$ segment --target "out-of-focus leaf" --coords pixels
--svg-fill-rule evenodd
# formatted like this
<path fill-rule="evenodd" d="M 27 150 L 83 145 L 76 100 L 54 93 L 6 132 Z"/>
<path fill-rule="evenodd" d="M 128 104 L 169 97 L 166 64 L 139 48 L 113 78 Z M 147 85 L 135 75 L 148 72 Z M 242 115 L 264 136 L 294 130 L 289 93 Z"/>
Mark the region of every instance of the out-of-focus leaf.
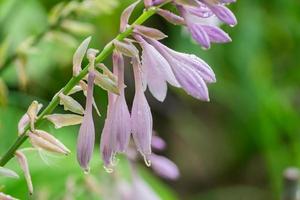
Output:
<path fill-rule="evenodd" d="M 2 66 L 7 58 L 7 53 L 9 46 L 9 41 L 7 37 L 0 45 L 0 68 L 2 67 L 4 66 Z"/>
<path fill-rule="evenodd" d="M 0 106 L 3 106 L 7 104 L 8 90 L 6 85 L 4 81 L 0 78 Z"/>
<path fill-rule="evenodd" d="M 54 30 L 55 31 L 48 32 L 45 37 L 45 39 L 50 41 L 59 43 L 63 45 L 66 45 L 72 48 L 75 48 L 78 44 L 78 42 L 75 37 L 68 33 L 60 31 Z"/>
<path fill-rule="evenodd" d="M 95 29 L 94 29 L 93 25 L 92 25 L 88 23 L 81 22 L 73 20 L 64 20 L 61 25 L 64 29 L 72 33 L 79 35 L 87 35 L 93 33 Z"/>

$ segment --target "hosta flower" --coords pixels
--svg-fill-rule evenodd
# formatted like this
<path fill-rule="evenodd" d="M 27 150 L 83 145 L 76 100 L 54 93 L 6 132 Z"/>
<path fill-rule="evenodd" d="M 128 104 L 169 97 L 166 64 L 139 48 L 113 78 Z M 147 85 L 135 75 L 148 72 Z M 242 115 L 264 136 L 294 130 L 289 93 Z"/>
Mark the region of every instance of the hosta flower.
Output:
<path fill-rule="evenodd" d="M 147 165 L 151 163 L 148 162 L 148 157 L 151 153 L 151 146 L 152 128 L 153 124 L 151 111 L 145 96 L 142 81 L 140 65 L 138 58 L 132 58 L 134 74 L 135 82 L 135 94 L 133 102 L 132 110 L 131 115 L 131 126 L 133 138 L 136 145 L 137 149 L 143 156 Z"/>
<path fill-rule="evenodd" d="M 236 1 L 234 0 L 199 0 L 208 7 L 220 20 L 229 25 L 234 26 L 238 23 L 237 22 L 236 18 L 232 12 L 227 7 L 222 4 L 227 3 L 231 3 Z"/>
<path fill-rule="evenodd" d="M 113 60 L 114 72 L 118 77 L 118 86 L 120 91 L 120 95 L 109 94 L 109 102 L 107 114 L 107 118 L 105 122 L 105 125 L 103 129 L 101 141 L 101 147 L 102 156 L 104 163 L 107 168 L 113 165 L 113 157 L 115 153 L 120 152 L 124 152 L 127 148 L 129 142 L 131 129 L 130 126 L 130 114 L 126 103 L 124 89 L 125 88 L 124 81 L 124 63 L 122 55 L 118 52 L 114 52 L 113 56 Z"/>
<path fill-rule="evenodd" d="M 142 57 L 142 72 L 146 82 L 150 91 L 156 99 L 160 101 L 164 101 L 165 98 L 167 93 L 167 82 L 174 86 L 179 87 L 179 85 L 172 71 L 170 66 L 166 60 L 153 46 L 148 43 L 140 36 L 138 36 L 134 37 L 138 40 L 143 50 Z"/>
<path fill-rule="evenodd" d="M 113 165 L 114 155 L 118 152 L 124 152 L 127 148 L 129 142 L 131 129 L 130 126 L 130 114 L 126 103 L 124 89 L 125 88 L 124 81 L 124 63 L 122 55 L 120 53 L 114 52 L 113 57 L 114 74 L 118 76 L 118 84 L 120 95 L 114 95 L 110 93 L 109 96 L 109 103 L 107 113 L 107 119 L 106 119 L 101 138 L 101 148 L 102 156 L 104 163 L 107 168 Z"/>
<path fill-rule="evenodd" d="M 212 83 L 216 81 L 214 72 L 212 70 L 209 65 L 199 58 L 197 56 L 183 53 L 177 52 L 169 48 L 157 41 L 152 39 L 147 39 L 158 51 L 167 61 L 171 67 L 177 80 L 182 88 L 190 95 L 194 97 L 205 101 L 209 101 L 208 89 L 206 83 Z"/>
<path fill-rule="evenodd" d="M 88 85 L 86 102 L 86 106 L 83 119 L 80 128 L 77 143 L 77 159 L 80 165 L 85 171 L 89 171 L 89 162 L 91 158 L 93 152 L 95 136 L 95 131 L 92 113 L 93 103 L 93 91 L 95 75 L 92 70 L 88 76 Z"/>
<path fill-rule="evenodd" d="M 196 41 L 200 44 L 206 49 L 210 48 L 212 42 L 213 43 L 224 43 L 232 41 L 228 34 L 223 31 L 223 30 L 216 26 L 211 25 L 207 25 L 201 18 L 197 19 L 197 17 L 189 12 L 184 6 L 178 6 L 179 10 L 181 14 L 184 18 L 186 22 L 187 27 L 193 38 Z"/>

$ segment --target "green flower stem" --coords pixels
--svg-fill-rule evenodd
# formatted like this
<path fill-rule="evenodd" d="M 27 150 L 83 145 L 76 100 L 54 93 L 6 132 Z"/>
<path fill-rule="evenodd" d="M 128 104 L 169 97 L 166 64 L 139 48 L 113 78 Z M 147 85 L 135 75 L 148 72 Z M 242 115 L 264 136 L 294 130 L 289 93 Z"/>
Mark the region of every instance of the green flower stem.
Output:
<path fill-rule="evenodd" d="M 116 36 L 112 41 L 108 43 L 97 57 L 95 62 L 101 62 L 105 59 L 113 52 L 114 48 L 113 44 L 113 40 L 118 40 L 120 41 L 126 38 L 131 35 L 133 31 L 134 25 L 138 25 L 142 24 L 153 15 L 155 14 L 157 10 L 161 5 L 157 7 L 152 7 L 147 10 L 143 12 L 143 14 L 138 17 L 134 23 L 130 26 L 123 32 Z M 25 142 L 28 137 L 26 134 L 21 134 L 23 135 L 19 136 L 12 146 L 9 149 L 0 160 L 0 166 L 2 166 L 6 165 L 9 160 L 14 156 L 16 150 Z M 43 117 L 53 112 L 54 109 L 58 106 L 59 102 L 59 97 L 56 95 L 51 101 L 48 105 L 38 117 L 35 123 L 35 126 L 38 127 L 43 120 Z M 86 66 L 80 73 L 77 77 L 72 77 L 66 85 L 62 88 L 62 93 L 67 94 L 74 86 L 78 84 L 80 80 L 86 76 L 88 72 L 88 66 Z M 25 133 L 30 130 L 30 126 L 28 125 L 25 129 Z M 166 1 L 163 5 L 165 5 L 165 4 L 170 1 Z"/>

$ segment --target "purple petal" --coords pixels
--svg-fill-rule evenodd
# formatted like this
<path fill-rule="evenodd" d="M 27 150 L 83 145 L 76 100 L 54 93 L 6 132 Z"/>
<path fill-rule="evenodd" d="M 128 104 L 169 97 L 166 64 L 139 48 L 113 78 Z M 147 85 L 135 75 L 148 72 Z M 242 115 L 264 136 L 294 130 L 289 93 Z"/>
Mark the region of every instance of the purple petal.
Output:
<path fill-rule="evenodd" d="M 150 108 L 143 92 L 140 67 L 139 61 L 135 58 L 134 60 L 133 58 L 133 64 L 135 80 L 135 90 L 136 90 L 133 102 L 131 117 L 131 125 L 133 137 L 135 143 L 137 147 L 137 150 L 146 158 L 148 157 L 147 156 L 151 154 L 151 148 L 152 126 L 152 117 Z"/>
<path fill-rule="evenodd" d="M 88 166 L 93 152 L 95 136 L 95 131 L 92 113 L 93 101 L 93 85 L 95 77 L 94 73 L 90 72 L 88 76 L 88 86 L 86 104 L 86 108 L 82 123 L 80 127 L 79 134 L 77 142 L 77 159 L 81 167 L 86 171 L 88 171 L 89 166 Z"/>
<path fill-rule="evenodd" d="M 163 55 L 170 65 L 173 71 L 176 78 L 183 89 L 189 94 L 194 97 L 205 101 L 209 101 L 208 90 L 205 82 L 203 78 L 203 71 L 199 70 L 199 68 L 203 70 L 208 70 L 203 66 L 196 68 L 195 65 L 199 64 L 200 59 L 196 59 L 194 55 L 189 55 L 185 56 L 183 54 L 173 51 L 157 41 L 153 40 L 147 40 L 154 45 L 159 52 Z"/>
<path fill-rule="evenodd" d="M 209 38 L 211 42 L 218 43 L 225 43 L 230 42 L 232 41 L 228 34 L 221 29 L 215 26 L 211 26 L 203 25 L 202 27 L 205 31 Z"/>
<path fill-rule="evenodd" d="M 167 93 L 167 86 L 166 81 L 170 82 L 170 84 L 175 85 L 173 86 L 179 87 L 179 85 L 168 63 L 155 48 L 140 37 L 136 37 L 140 43 L 141 47 L 143 48 L 142 59 L 142 71 L 148 85 L 150 91 L 153 95 L 154 97 L 160 101 L 164 101 L 165 98 Z"/>
<path fill-rule="evenodd" d="M 214 5 L 210 7 L 210 8 L 219 19 L 229 25 L 234 26 L 237 24 L 237 20 L 235 16 L 232 12 L 231 10 L 226 7 L 222 5 Z"/>
<path fill-rule="evenodd" d="M 187 25 L 190 32 L 194 40 L 196 41 L 205 48 L 208 49 L 210 48 L 210 39 L 208 35 L 204 29 L 203 29 L 201 24 L 195 23 L 188 23 Z"/>
<path fill-rule="evenodd" d="M 118 85 L 120 89 L 120 95 L 116 97 L 113 110 L 112 113 L 112 122 L 113 126 L 111 128 L 111 134 L 116 136 L 117 151 L 122 152 L 124 152 L 127 148 L 129 142 L 131 129 L 130 124 L 130 115 L 128 107 L 126 103 L 124 91 L 124 61 L 122 55 L 122 54 L 114 52 L 113 57 L 113 61 L 114 71 L 116 71 L 118 76 Z"/>
<path fill-rule="evenodd" d="M 155 150 L 160 150 L 160 151 L 165 149 L 166 147 L 166 142 L 161 138 L 158 136 L 154 135 L 152 136 L 152 140 L 151 144 L 152 148 L 157 149 Z"/>
<path fill-rule="evenodd" d="M 180 174 L 179 171 L 179 170 L 175 163 L 163 156 L 159 156 L 154 154 L 152 154 L 150 158 L 152 164 L 151 166 L 154 171 L 160 176 L 166 179 L 174 180 L 178 178 Z"/>

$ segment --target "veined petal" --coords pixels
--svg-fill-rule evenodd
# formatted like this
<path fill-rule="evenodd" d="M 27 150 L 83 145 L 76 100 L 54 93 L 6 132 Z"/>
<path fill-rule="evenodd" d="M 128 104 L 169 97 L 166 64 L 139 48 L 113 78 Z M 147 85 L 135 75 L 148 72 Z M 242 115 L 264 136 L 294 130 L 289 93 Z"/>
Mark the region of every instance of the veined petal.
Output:
<path fill-rule="evenodd" d="M 89 171 L 89 162 L 91 158 L 93 152 L 95 136 L 95 131 L 92 113 L 92 109 L 93 105 L 92 106 L 93 98 L 93 88 L 95 76 L 94 72 L 92 71 L 93 72 L 89 72 L 88 79 L 88 86 L 86 103 L 86 107 L 83 119 L 83 121 L 80 128 L 78 137 L 77 142 L 77 159 L 80 165 L 85 171 Z"/>
<path fill-rule="evenodd" d="M 218 4 L 220 5 L 216 5 L 210 6 L 210 8 L 219 19 L 229 25 L 234 26 L 237 24 L 237 20 L 235 16 L 230 9 L 229 10 L 226 6 L 222 5 Z"/>
<path fill-rule="evenodd" d="M 130 115 L 128 107 L 126 102 L 124 90 L 124 85 L 125 87 L 124 80 L 124 62 L 122 54 L 114 51 L 113 56 L 113 61 L 114 73 L 115 71 L 118 77 L 118 86 L 120 90 L 120 95 L 116 97 L 114 104 L 114 107 L 112 111 L 112 121 L 111 134 L 116 136 L 116 143 L 117 145 L 116 150 L 119 152 L 124 152 L 127 148 L 129 142 L 131 130 L 130 125 Z"/>
<path fill-rule="evenodd" d="M 221 29 L 215 26 L 211 26 L 203 25 L 202 27 L 208 36 L 210 41 L 210 42 L 219 43 L 224 43 L 231 42 L 231 39 L 228 34 Z"/>
<path fill-rule="evenodd" d="M 141 47 L 143 48 L 142 59 L 142 72 L 150 91 L 153 95 L 154 97 L 160 101 L 164 101 L 165 98 L 167 93 L 167 86 L 166 81 L 167 81 L 174 86 L 179 87 L 179 85 L 168 63 L 165 59 L 153 46 L 148 43 L 142 38 L 140 36 L 136 36 L 136 38 L 140 43 Z"/>
<path fill-rule="evenodd" d="M 135 80 L 135 90 L 136 90 L 133 102 L 132 110 L 131 115 L 131 125 L 133 138 L 139 152 L 147 159 L 147 158 L 151 153 L 151 147 L 152 127 L 153 125 L 151 111 L 143 91 L 141 76 L 140 65 L 138 59 L 134 58 L 133 61 L 133 65 Z"/>
<path fill-rule="evenodd" d="M 196 68 L 195 65 L 199 64 L 200 59 L 195 59 L 195 56 L 183 56 L 184 54 L 176 52 L 170 49 L 157 41 L 153 40 L 149 40 L 151 44 L 153 44 L 159 52 L 163 55 L 170 65 L 173 71 L 176 78 L 181 86 L 187 93 L 196 98 L 207 101 L 209 100 L 208 91 L 206 84 L 202 76 L 206 69 L 205 69 L 204 65 L 199 66 L 199 68 Z"/>

